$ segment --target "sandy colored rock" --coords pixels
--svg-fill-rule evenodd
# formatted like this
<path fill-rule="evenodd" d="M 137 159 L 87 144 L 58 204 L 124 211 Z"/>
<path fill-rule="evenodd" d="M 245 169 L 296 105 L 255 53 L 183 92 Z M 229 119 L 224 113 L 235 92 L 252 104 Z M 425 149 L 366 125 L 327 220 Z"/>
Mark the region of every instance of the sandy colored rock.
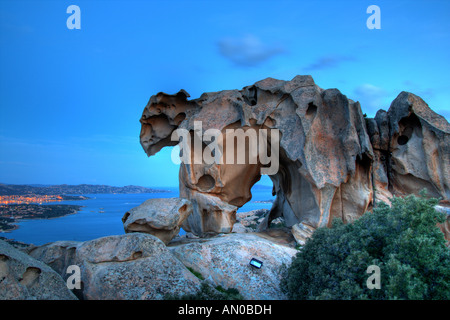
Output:
<path fill-rule="evenodd" d="M 304 246 L 307 240 L 307 239 L 311 237 L 315 229 L 303 223 L 299 223 L 291 227 L 293 228 L 291 230 L 291 231 L 296 241 L 299 246 Z"/>
<path fill-rule="evenodd" d="M 81 275 L 81 290 L 74 290 L 80 298 L 90 300 L 161 300 L 167 295 L 179 295 L 195 293 L 200 287 L 200 282 L 186 267 L 169 252 L 163 242 L 153 235 L 141 233 L 131 233 L 129 234 L 104 237 L 84 242 L 59 241 L 34 248 L 30 253 L 30 255 L 49 265 L 63 277 L 67 278 L 66 270 L 68 265 L 75 265 L 80 267 Z"/>
<path fill-rule="evenodd" d="M 245 164 L 217 163 L 208 162 L 201 156 L 209 153 L 210 140 L 200 140 L 208 130 L 219 130 L 222 139 L 216 142 L 225 157 L 235 138 L 228 130 L 240 130 L 249 136 L 267 131 L 263 137 L 271 154 L 278 155 L 279 169 L 269 174 L 276 197 L 269 214 L 261 225 L 261 230 L 268 228 L 273 220 L 282 217 L 287 228 L 302 223 L 314 228 L 328 226 L 336 217 L 346 222 L 353 221 L 381 201 L 389 203 L 393 195 L 416 194 L 425 187 L 430 195 L 448 200 L 450 195 L 450 151 L 449 124 L 444 118 L 434 113 L 422 99 L 410 93 L 402 92 L 392 103 L 388 111 L 379 110 L 374 119 L 364 118 L 359 102 L 349 99 L 337 89 L 322 89 L 315 84 L 311 76 L 296 76 L 290 81 L 268 78 L 239 90 L 227 90 L 202 94 L 200 98 L 188 100 L 189 95 L 183 90 L 173 95 L 161 93 L 151 97 L 141 116 L 141 145 L 149 157 L 165 146 L 174 146 L 179 142 L 170 140 L 176 129 L 184 129 L 193 151 L 186 157 L 192 161 L 180 164 L 180 197 L 188 199 L 192 202 L 193 212 L 183 224 L 183 228 L 203 237 L 211 233 L 232 232 L 237 210 L 251 199 L 251 188 L 260 179 L 262 170 L 267 170 L 271 164 L 263 164 L 259 155 L 250 152 L 250 144 L 245 142 L 233 144 L 235 154 L 248 153 Z M 277 131 L 280 136 L 279 149 L 272 140 Z M 241 221 L 236 230 L 245 230 Z M 195 143 L 201 147 L 195 151 Z"/>
<path fill-rule="evenodd" d="M 178 198 L 164 198 L 160 199 L 154 198 L 146 201 L 137 207 L 131 209 L 130 211 L 126 212 L 122 220 L 124 226 L 125 232 L 142 232 L 151 234 L 157 237 L 167 244 L 171 240 L 179 233 L 180 227 L 185 220 L 192 212 L 192 206 L 189 200 Z"/>
<path fill-rule="evenodd" d="M 441 116 L 432 111 L 429 107 L 420 97 L 408 92 L 402 92 L 392 103 L 388 111 L 388 115 L 390 131 L 390 146 L 391 158 L 390 183 L 394 194 L 403 195 L 412 193 L 417 194 L 423 189 L 427 189 L 430 195 L 448 200 L 450 195 L 450 124 Z"/>
<path fill-rule="evenodd" d="M 175 256 L 187 266 L 200 273 L 208 281 L 226 288 L 237 288 L 244 298 L 253 300 L 282 299 L 286 298 L 279 288 L 279 283 L 281 278 L 282 264 L 289 265 L 293 256 L 297 253 L 297 250 L 270 241 L 253 234 L 240 234 L 232 233 L 207 239 L 201 239 L 184 244 L 169 247 Z M 248 264 L 253 257 L 263 261 L 263 267 L 258 270 Z"/>
<path fill-rule="evenodd" d="M 45 264 L 33 258 L 0 239 L 0 299 L 5 300 L 76 300 L 75 295 L 67 288 L 66 283 L 55 271 Z"/>
<path fill-rule="evenodd" d="M 352 187 L 342 187 L 339 193 L 340 208 L 357 208 L 348 215 L 356 215 L 367 208 L 372 200 L 371 181 L 367 174 L 370 170 L 373 153 L 359 104 L 348 99 L 336 89 L 323 90 L 316 85 L 310 76 L 297 76 L 289 82 L 268 78 L 240 90 L 229 90 L 203 94 L 199 99 L 187 100 L 188 95 L 183 91 L 173 96 L 163 93 L 152 96 L 142 115 L 141 144 L 148 155 L 153 155 L 163 146 L 177 144 L 170 139 L 175 129 L 184 129 L 190 132 L 192 142 L 209 129 L 221 130 L 223 138 L 220 144 L 225 158 L 228 143 L 233 139 L 226 129 L 242 129 L 246 134 L 252 128 L 258 135 L 261 129 L 267 130 L 268 134 L 266 138 L 271 152 L 276 152 L 271 140 L 275 129 L 279 130 L 281 138 L 279 153 L 279 171 L 271 175 L 277 197 L 266 224 L 282 215 L 288 227 L 303 221 L 314 227 L 328 225 L 333 199 L 341 185 L 354 182 L 365 189 L 354 194 Z M 193 213 L 182 226 L 199 235 L 211 232 L 231 232 L 234 219 L 233 212 L 226 204 L 239 208 L 251 199 L 250 188 L 261 178 L 261 169 L 265 167 L 261 162 L 251 164 L 250 159 L 244 164 L 208 164 L 182 163 L 180 167 L 180 196 L 193 202 Z M 202 132 L 195 132 L 195 121 L 202 121 Z M 345 216 L 344 212 L 335 206 L 332 213 L 337 216 Z M 224 210 L 217 209 L 218 198 Z M 239 151 L 236 143 L 234 151 Z M 195 151 L 190 156 L 195 158 Z"/>

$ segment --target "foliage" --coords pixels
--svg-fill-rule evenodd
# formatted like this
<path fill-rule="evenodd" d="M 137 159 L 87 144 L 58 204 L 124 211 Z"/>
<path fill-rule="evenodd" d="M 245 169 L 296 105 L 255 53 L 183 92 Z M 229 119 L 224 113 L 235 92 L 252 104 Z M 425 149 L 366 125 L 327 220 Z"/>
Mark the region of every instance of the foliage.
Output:
<path fill-rule="evenodd" d="M 202 274 L 200 272 L 196 271 L 193 269 L 189 267 L 186 268 L 199 279 L 202 280 L 204 280 L 204 278 Z"/>
<path fill-rule="evenodd" d="M 224 289 L 220 286 L 215 287 L 206 282 L 202 282 L 200 290 L 194 294 L 188 294 L 180 296 L 176 296 L 172 295 L 164 297 L 167 300 L 243 300 L 242 296 L 237 289 L 233 288 Z"/>
<path fill-rule="evenodd" d="M 332 228 L 319 228 L 296 255 L 282 280 L 281 287 L 290 299 L 450 299 L 450 252 L 443 235 L 436 223 L 444 223 L 446 216 L 434 209 L 438 199 L 428 198 L 422 193 L 422 199 L 411 195 L 404 198 L 394 197 L 391 208 L 382 202 L 372 213 L 367 212 L 359 219 L 345 225 L 341 220 L 333 221 Z M 369 276 L 366 272 L 369 265 L 378 265 L 381 271 L 381 289 L 368 289 L 366 284 Z"/>

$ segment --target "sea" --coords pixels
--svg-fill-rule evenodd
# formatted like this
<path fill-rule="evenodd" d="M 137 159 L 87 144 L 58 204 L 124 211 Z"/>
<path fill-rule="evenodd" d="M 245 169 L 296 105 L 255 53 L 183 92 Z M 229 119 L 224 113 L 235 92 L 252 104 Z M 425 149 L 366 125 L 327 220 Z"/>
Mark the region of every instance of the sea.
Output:
<path fill-rule="evenodd" d="M 111 235 L 120 235 L 125 233 L 121 219 L 126 212 L 134 207 L 138 206 L 146 200 L 153 198 L 170 198 L 179 196 L 178 188 L 162 188 L 170 192 L 152 193 L 128 194 L 82 194 L 90 198 L 87 200 L 83 200 L 52 202 L 45 204 L 59 204 L 78 205 L 83 206 L 78 213 L 50 219 L 27 219 L 19 220 L 18 224 L 19 228 L 10 232 L 0 233 L 0 236 L 29 244 L 42 245 L 47 243 L 61 240 L 84 241 Z M 252 199 L 238 210 L 238 212 L 245 212 L 258 209 L 270 209 L 272 205 L 271 201 L 275 198 L 271 193 L 272 187 L 257 184 L 252 189 Z M 186 232 L 180 229 L 180 236 Z"/>

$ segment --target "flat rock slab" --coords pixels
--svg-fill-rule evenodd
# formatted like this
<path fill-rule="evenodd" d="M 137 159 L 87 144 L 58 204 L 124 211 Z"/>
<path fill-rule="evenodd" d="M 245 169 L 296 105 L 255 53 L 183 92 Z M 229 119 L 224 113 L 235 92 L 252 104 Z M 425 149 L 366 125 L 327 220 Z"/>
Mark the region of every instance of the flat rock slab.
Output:
<path fill-rule="evenodd" d="M 285 299 L 285 295 L 280 291 L 279 284 L 282 276 L 283 264 L 287 266 L 291 263 L 292 257 L 299 251 L 282 245 L 276 244 L 255 234 L 236 234 L 232 233 L 208 239 L 193 239 L 189 243 L 168 247 L 177 258 L 185 265 L 202 274 L 205 279 L 224 288 L 236 288 L 245 299 L 254 300 L 262 300 Z M 256 269 L 248 264 L 253 257 L 261 261 L 263 265 L 261 269 Z"/>

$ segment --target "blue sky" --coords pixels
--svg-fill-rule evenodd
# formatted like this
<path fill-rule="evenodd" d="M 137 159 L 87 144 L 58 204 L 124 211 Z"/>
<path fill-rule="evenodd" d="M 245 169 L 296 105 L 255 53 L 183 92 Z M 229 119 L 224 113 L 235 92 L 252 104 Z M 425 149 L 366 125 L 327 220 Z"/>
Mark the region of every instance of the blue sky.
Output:
<path fill-rule="evenodd" d="M 150 96 L 159 92 L 174 93 L 183 88 L 195 99 L 203 92 L 240 88 L 267 77 L 289 80 L 298 74 L 310 74 L 321 88 L 337 88 L 351 99 L 360 101 L 364 112 L 372 117 L 379 108 L 388 109 L 390 102 L 403 90 L 420 95 L 434 110 L 450 120 L 450 1 L 143 1 L 16 1 L 0 1 L 0 183 L 78 184 L 83 183 L 119 185 L 178 186 L 178 166 L 170 161 L 170 149 L 165 148 L 157 155 L 148 159 L 139 143 L 139 118 Z M 367 7 L 373 3 L 381 8 L 381 30 L 370 30 L 366 27 Z M 81 30 L 68 30 L 66 8 L 73 3 L 81 8 Z"/>

